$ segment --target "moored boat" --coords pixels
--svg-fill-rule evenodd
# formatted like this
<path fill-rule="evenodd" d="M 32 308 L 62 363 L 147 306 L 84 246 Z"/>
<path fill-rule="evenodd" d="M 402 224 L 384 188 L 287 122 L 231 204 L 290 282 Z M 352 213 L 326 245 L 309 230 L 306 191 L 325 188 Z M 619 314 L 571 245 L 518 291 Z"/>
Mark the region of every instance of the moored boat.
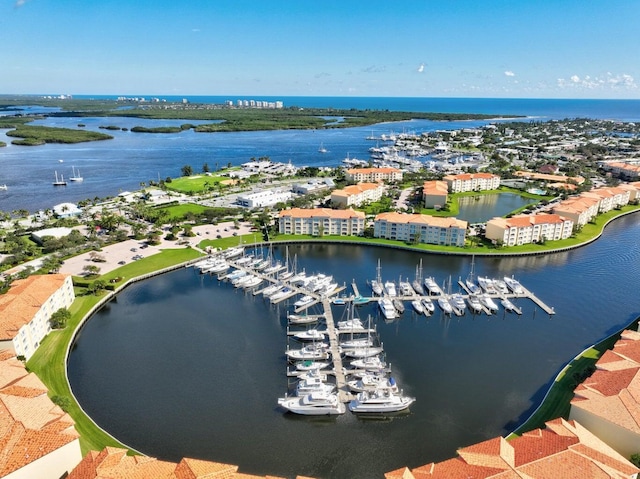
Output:
<path fill-rule="evenodd" d="M 437 299 L 437 301 L 439 306 L 445 314 L 450 314 L 454 311 L 448 299 L 443 296 L 442 296 Z"/>
<path fill-rule="evenodd" d="M 391 300 L 387 298 L 380 298 L 378 302 L 379 307 L 384 317 L 389 320 L 392 319 L 396 319 L 398 316 L 397 312 Z"/>
<path fill-rule="evenodd" d="M 292 413 L 304 415 L 336 415 L 345 413 L 346 409 L 345 405 L 340 401 L 335 393 L 315 392 L 300 397 L 286 397 L 278 399 L 278 404 L 283 408 Z"/>
<path fill-rule="evenodd" d="M 469 307 L 472 312 L 477 313 L 482 312 L 483 308 L 481 303 L 477 296 L 475 295 L 468 295 L 467 300 Z"/>
<path fill-rule="evenodd" d="M 389 413 L 401 411 L 407 409 L 415 400 L 416 398 L 405 396 L 401 393 L 394 393 L 388 390 L 376 390 L 372 391 L 365 391 L 357 394 L 357 398 L 349 402 L 349 411 L 356 413 Z"/>
<path fill-rule="evenodd" d="M 421 301 L 419 299 L 411 300 L 411 304 L 413 308 L 417 314 L 424 314 L 425 310 L 423 305 Z"/>
<path fill-rule="evenodd" d="M 426 277 L 424 280 L 424 284 L 430 294 L 436 295 L 440 295 L 444 293 L 443 292 L 442 290 L 438 285 L 433 277 Z"/>
<path fill-rule="evenodd" d="M 524 290 L 521 284 L 517 280 L 512 277 L 506 277 L 506 275 L 503 279 L 509 289 L 515 294 L 524 294 Z"/>
<path fill-rule="evenodd" d="M 432 314 L 435 310 L 435 306 L 430 298 L 424 297 L 421 301 L 424 308 L 426 314 Z"/>
<path fill-rule="evenodd" d="M 485 293 L 486 294 L 479 295 L 479 299 L 482 304 L 488 309 L 493 312 L 497 312 L 498 308 L 497 304 L 494 301 L 489 295 Z"/>
<path fill-rule="evenodd" d="M 347 382 L 347 385 L 351 391 L 358 392 L 380 390 L 387 390 L 398 393 L 398 387 L 394 378 L 392 377 L 387 378 L 386 376 L 372 373 L 364 373 L 360 379 L 352 380 Z"/>
<path fill-rule="evenodd" d="M 300 340 L 305 341 L 321 341 L 325 339 L 326 332 L 313 328 L 308 330 L 299 332 L 294 334 L 293 337 Z"/>

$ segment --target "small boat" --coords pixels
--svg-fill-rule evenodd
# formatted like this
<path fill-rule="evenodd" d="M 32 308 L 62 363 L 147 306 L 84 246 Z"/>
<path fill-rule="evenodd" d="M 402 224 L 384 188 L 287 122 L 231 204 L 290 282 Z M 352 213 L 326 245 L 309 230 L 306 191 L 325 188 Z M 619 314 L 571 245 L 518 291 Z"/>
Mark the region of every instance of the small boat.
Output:
<path fill-rule="evenodd" d="M 470 310 L 475 313 L 479 313 L 483 311 L 482 303 L 480 301 L 476 295 L 468 295 L 467 300 Z"/>
<path fill-rule="evenodd" d="M 292 290 L 288 287 L 284 287 L 283 289 L 277 292 L 270 296 L 270 300 L 272 304 L 273 304 L 279 301 L 283 298 L 291 294 Z"/>
<path fill-rule="evenodd" d="M 280 284 L 272 284 L 264 289 L 262 292 L 263 296 L 268 297 L 269 297 L 274 294 L 280 290 L 284 288 L 284 286 Z"/>
<path fill-rule="evenodd" d="M 407 281 L 400 281 L 399 284 L 399 288 L 401 296 L 412 296 L 414 292 L 414 291 L 411 285 L 412 284 Z"/>
<path fill-rule="evenodd" d="M 456 294 L 452 294 L 449 298 L 449 301 L 453 307 L 454 308 L 463 313 L 466 308 L 466 304 L 462 295 L 458 293 L 454 293 Z"/>
<path fill-rule="evenodd" d="M 395 393 L 399 392 L 397 384 L 393 377 L 388 378 L 384 375 L 380 375 L 371 373 L 364 373 L 360 379 L 348 381 L 347 385 L 351 391 L 356 392 L 382 390 L 388 390 Z"/>
<path fill-rule="evenodd" d="M 384 284 L 384 289 L 386 292 L 388 296 L 393 297 L 397 296 L 397 293 L 395 283 L 391 281 L 386 281 Z"/>
<path fill-rule="evenodd" d="M 386 368 L 387 364 L 381 360 L 379 356 L 371 356 L 363 358 L 360 359 L 356 359 L 350 362 L 351 366 L 358 369 L 369 370 L 369 371 L 374 370 L 378 371 Z"/>
<path fill-rule="evenodd" d="M 324 381 L 319 377 L 311 376 L 299 380 L 296 389 L 296 395 L 301 396 L 312 393 L 316 392 L 320 392 L 328 394 L 333 393 L 335 389 L 335 384 L 329 384 Z"/>
<path fill-rule="evenodd" d="M 413 281 L 411 285 L 416 294 L 423 296 L 425 292 L 424 293 L 424 289 L 420 281 L 416 279 L 416 280 Z"/>
<path fill-rule="evenodd" d="M 372 339 L 368 338 L 355 338 L 357 339 L 352 339 L 341 341 L 339 342 L 339 346 L 344 349 L 354 348 L 358 348 L 371 347 L 374 343 Z"/>
<path fill-rule="evenodd" d="M 355 359 L 359 359 L 363 358 L 376 356 L 383 352 L 384 350 L 382 346 L 378 346 L 374 347 L 366 346 L 367 347 L 360 348 L 348 349 L 344 351 L 344 356 Z"/>
<path fill-rule="evenodd" d="M 478 277 L 477 281 L 479 285 L 485 293 L 493 294 L 497 293 L 497 291 L 494 285 L 494 281 L 491 279 L 487 277 Z"/>
<path fill-rule="evenodd" d="M 381 311 L 385 318 L 389 320 L 392 319 L 396 319 L 398 315 L 393 303 L 390 299 L 386 298 L 382 298 L 378 300 L 378 304 Z"/>
<path fill-rule="evenodd" d="M 72 168 L 72 175 L 69 179 L 70 181 L 75 182 L 81 182 L 83 181 L 83 177 L 80 176 L 79 169 L 77 172 L 73 166 Z"/>
<path fill-rule="evenodd" d="M 401 300 L 397 299 L 393 299 L 392 303 L 394 307 L 398 312 L 399 314 L 403 314 L 405 310 L 405 308 L 404 304 Z"/>
<path fill-rule="evenodd" d="M 435 306 L 430 298 L 424 297 L 421 301 L 426 313 L 428 314 L 432 314 L 435 310 Z"/>
<path fill-rule="evenodd" d="M 251 276 L 247 281 L 243 282 L 242 286 L 244 289 L 248 289 L 256 287 L 262 283 L 263 279 L 259 277 L 255 276 Z"/>
<path fill-rule="evenodd" d="M 376 390 L 372 391 L 365 391 L 357 394 L 357 398 L 349 402 L 349 410 L 354 413 L 389 413 L 401 411 L 407 409 L 415 400 L 416 398 L 405 396 L 401 393 L 393 393 L 388 390 Z"/>
<path fill-rule="evenodd" d="M 287 271 L 280 273 L 278 276 L 278 280 L 285 281 L 283 280 L 287 280 L 293 277 L 294 275 L 295 274 L 291 271 Z"/>
<path fill-rule="evenodd" d="M 371 286 L 372 292 L 376 295 L 380 296 L 383 294 L 383 290 L 381 284 L 376 280 L 371 280 Z"/>
<path fill-rule="evenodd" d="M 237 247 L 233 247 L 226 250 L 222 253 L 225 259 L 231 259 L 240 256 L 244 253 L 244 248 L 243 246 L 239 246 Z"/>
<path fill-rule="evenodd" d="M 515 294 L 524 294 L 524 290 L 521 284 L 516 280 L 512 277 L 506 277 L 506 275 L 503 279 L 509 289 Z"/>
<path fill-rule="evenodd" d="M 285 355 L 291 360 L 297 361 L 302 360 L 325 360 L 329 358 L 329 354 L 326 350 L 328 346 L 326 343 L 314 343 L 306 346 L 300 349 L 286 350 Z"/>
<path fill-rule="evenodd" d="M 308 305 L 316 301 L 315 297 L 308 295 L 306 295 L 293 303 L 296 308 L 300 308 Z"/>
<path fill-rule="evenodd" d="M 438 285 L 433 277 L 428 277 L 424 279 L 424 284 L 430 294 L 439 295 L 443 294 L 442 290 Z"/>
<path fill-rule="evenodd" d="M 263 273 L 268 275 L 269 274 L 273 274 L 278 272 L 286 268 L 287 267 L 283 265 L 279 262 L 277 262 L 272 265 L 264 269 Z"/>
<path fill-rule="evenodd" d="M 343 321 L 339 321 L 337 327 L 337 331 L 339 334 L 352 333 L 362 332 L 366 332 L 365 328 L 360 319 L 355 318 Z"/>
<path fill-rule="evenodd" d="M 1 186 L 0 184 L 0 190 L 6 190 L 4 191 L 8 190 L 8 188 L 6 184 L 2 184 Z"/>
<path fill-rule="evenodd" d="M 424 314 L 425 310 L 423 305 L 421 301 L 419 299 L 411 300 L 411 304 L 413 308 L 417 314 Z"/>
<path fill-rule="evenodd" d="M 507 286 L 505 281 L 498 279 L 494 279 L 493 282 L 495 288 L 498 292 L 499 293 L 504 294 L 508 294 L 509 290 Z"/>
<path fill-rule="evenodd" d="M 318 315 L 296 314 L 289 314 L 287 317 L 289 324 L 311 324 L 316 322 L 322 317 Z"/>
<path fill-rule="evenodd" d="M 468 290 L 473 294 L 477 294 L 481 292 L 480 288 L 479 287 L 476 283 L 469 279 L 467 279 L 466 281 L 465 279 L 465 284 Z"/>
<path fill-rule="evenodd" d="M 336 394 L 332 393 L 318 392 L 314 392 L 300 397 L 286 397 L 278 399 L 278 404 L 283 408 L 292 413 L 304 415 L 334 415 L 343 414 L 347 411 L 344 404 L 340 402 Z"/>
<path fill-rule="evenodd" d="M 249 273 L 243 270 L 235 270 L 225 276 L 227 277 L 225 278 L 232 282 L 237 279 L 245 276 Z"/>
<path fill-rule="evenodd" d="M 508 298 L 505 298 L 501 300 L 501 303 L 504 308 L 507 312 L 514 312 L 516 311 L 516 307 L 515 306 Z"/>
<path fill-rule="evenodd" d="M 222 260 L 218 260 L 202 271 L 203 273 L 207 273 L 218 274 L 225 272 L 229 269 L 229 265 L 226 261 Z"/>
<path fill-rule="evenodd" d="M 305 341 L 321 341 L 325 339 L 326 332 L 318 330 L 314 328 L 306 331 L 302 331 L 293 335 L 294 338 Z"/>
<path fill-rule="evenodd" d="M 445 314 L 450 314 L 454 311 L 448 299 L 443 296 L 442 296 L 437 299 L 437 301 L 439 306 Z"/>
<path fill-rule="evenodd" d="M 325 148 L 324 147 L 322 143 L 321 143 L 319 148 L 318 151 L 319 153 L 323 153 L 323 154 L 328 152 L 329 151 Z"/>
<path fill-rule="evenodd" d="M 60 179 L 58 178 L 57 171 L 55 171 L 55 180 L 52 184 L 54 185 L 52 186 L 66 186 L 67 184 L 66 180 L 65 182 L 62 173 Z"/>
<path fill-rule="evenodd" d="M 362 296 L 355 296 L 352 300 L 354 305 L 357 306 L 363 305 L 369 303 L 370 301 L 370 299 Z"/>
<path fill-rule="evenodd" d="M 295 363 L 296 369 L 300 371 L 316 371 L 327 368 L 331 364 L 326 361 L 321 361 L 306 360 Z"/>
<path fill-rule="evenodd" d="M 482 304 L 488 309 L 493 312 L 494 312 L 498 311 L 498 307 L 497 305 L 489 295 L 485 293 L 486 294 L 479 295 L 479 299 Z"/>

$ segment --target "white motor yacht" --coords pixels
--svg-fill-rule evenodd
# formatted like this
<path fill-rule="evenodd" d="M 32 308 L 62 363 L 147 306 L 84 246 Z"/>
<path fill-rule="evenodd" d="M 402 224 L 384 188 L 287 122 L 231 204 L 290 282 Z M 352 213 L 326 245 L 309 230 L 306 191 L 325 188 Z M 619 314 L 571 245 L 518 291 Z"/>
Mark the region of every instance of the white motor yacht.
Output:
<path fill-rule="evenodd" d="M 349 411 L 356 413 L 389 413 L 401 411 L 407 409 L 415 400 L 415 398 L 406 396 L 400 393 L 394 393 L 388 390 L 376 390 L 372 391 L 366 391 L 359 393 L 356 398 L 349 403 Z"/>
<path fill-rule="evenodd" d="M 303 415 L 335 415 L 345 413 L 346 409 L 345 405 L 340 401 L 335 393 L 315 392 L 300 397 L 286 397 L 278 399 L 278 404 L 283 408 L 290 412 Z"/>

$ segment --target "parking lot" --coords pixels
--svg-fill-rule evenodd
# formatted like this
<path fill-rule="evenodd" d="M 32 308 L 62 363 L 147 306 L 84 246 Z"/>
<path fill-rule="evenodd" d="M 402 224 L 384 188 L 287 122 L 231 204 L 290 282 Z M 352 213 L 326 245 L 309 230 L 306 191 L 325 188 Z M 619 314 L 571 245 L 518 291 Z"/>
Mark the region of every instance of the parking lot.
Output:
<path fill-rule="evenodd" d="M 61 273 L 70 274 L 78 276 L 83 274 L 84 267 L 88 265 L 98 266 L 102 275 L 122 265 L 156 254 L 164 249 L 192 247 L 196 247 L 204 239 L 213 239 L 249 234 L 251 230 L 251 224 L 240 223 L 239 229 L 235 229 L 232 221 L 215 225 L 205 225 L 193 227 L 194 237 L 180 239 L 176 241 L 169 241 L 162 239 L 159 245 L 147 245 L 145 241 L 131 239 L 123 242 L 107 246 L 97 253 L 103 258 L 105 262 L 96 262 L 91 259 L 95 252 L 88 252 L 66 260 L 60 269 Z"/>

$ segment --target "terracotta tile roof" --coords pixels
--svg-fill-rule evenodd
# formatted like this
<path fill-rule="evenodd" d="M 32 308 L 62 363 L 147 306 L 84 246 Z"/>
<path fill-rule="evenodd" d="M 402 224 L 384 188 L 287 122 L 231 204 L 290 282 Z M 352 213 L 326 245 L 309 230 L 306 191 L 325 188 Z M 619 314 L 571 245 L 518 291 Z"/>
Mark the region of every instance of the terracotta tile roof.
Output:
<path fill-rule="evenodd" d="M 448 187 L 447 183 L 443 181 L 434 180 L 432 181 L 425 181 L 423 185 L 423 195 L 446 195 L 448 192 Z"/>
<path fill-rule="evenodd" d="M 365 213 L 360 211 L 356 211 L 352 209 L 338 210 L 340 209 L 318 208 L 311 209 L 299 208 L 293 208 L 280 211 L 279 217 L 310 218 L 315 217 L 326 218 L 324 217 L 338 219 L 365 218 Z"/>
<path fill-rule="evenodd" d="M 340 190 L 334 190 L 331 194 L 347 196 L 359 194 L 365 191 L 375 190 L 381 187 L 383 185 L 380 183 L 359 183 L 355 185 L 349 185 L 344 188 Z"/>
<path fill-rule="evenodd" d="M 9 357 L 4 352 L 0 357 L 0 478 L 20 469 L 32 462 L 76 440 L 78 435 L 73 426 L 73 420 L 48 398 L 46 388 L 35 375 L 26 371 L 23 364 L 13 357 Z"/>
<path fill-rule="evenodd" d="M 416 224 L 421 224 L 431 226 L 448 228 L 449 227 L 453 227 L 466 229 L 467 225 L 467 222 L 450 217 L 436 217 L 428 215 L 399 213 L 395 212 L 379 213 L 375 218 L 375 221 L 386 221 L 391 223 Z"/>
<path fill-rule="evenodd" d="M 629 386 L 631 382 L 636 377 L 640 367 L 637 367 L 613 371 L 598 370 L 589 378 L 583 382 L 583 387 L 596 391 L 604 396 L 611 396 L 616 395 Z"/>
<path fill-rule="evenodd" d="M 405 468 L 396 470 L 386 474 L 385 479 L 431 479 L 435 478 L 458 479 L 479 478 L 504 479 L 542 479 L 587 478 L 630 479 L 640 470 L 578 423 L 561 419 L 548 422 L 545 429 L 536 429 L 508 442 L 502 438 L 496 438 L 459 450 L 459 457 L 438 463 L 431 463 L 409 470 Z"/>
<path fill-rule="evenodd" d="M 9 340 L 14 338 L 20 328 L 32 320 L 41 307 L 64 283 L 68 275 L 60 274 L 51 274 L 49 275 L 32 275 L 25 279 L 14 281 L 6 294 L 0 296 L 0 340 Z"/>
<path fill-rule="evenodd" d="M 237 472 L 238 466 L 190 458 L 184 458 L 178 463 L 162 461 L 152 457 L 140 456 L 128 456 L 125 449 L 108 447 L 99 452 L 90 451 L 69 475 L 67 479 L 228 479 L 285 479 L 272 476 L 262 476 Z M 299 475 L 297 479 L 304 479 Z"/>
<path fill-rule="evenodd" d="M 386 174 L 395 173 L 399 173 L 400 171 L 399 169 L 390 167 L 386 167 L 382 168 L 361 168 L 347 169 L 347 173 L 352 175 L 355 174 L 360 174 L 381 173 Z"/>

